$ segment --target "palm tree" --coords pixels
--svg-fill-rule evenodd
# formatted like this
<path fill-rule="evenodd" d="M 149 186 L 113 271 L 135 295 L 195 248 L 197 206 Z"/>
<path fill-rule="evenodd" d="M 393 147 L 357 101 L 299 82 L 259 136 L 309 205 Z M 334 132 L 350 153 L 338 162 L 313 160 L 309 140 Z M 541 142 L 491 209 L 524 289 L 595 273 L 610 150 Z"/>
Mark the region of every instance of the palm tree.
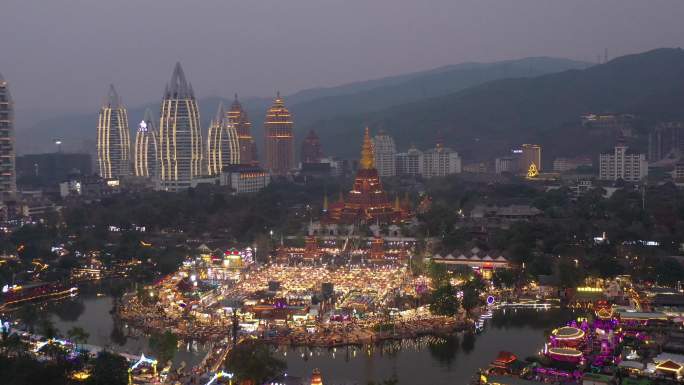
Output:
<path fill-rule="evenodd" d="M 28 346 L 21 338 L 18 334 L 14 333 L 9 335 L 0 342 L 0 350 L 5 352 L 5 354 L 10 355 L 23 355 L 27 350 Z"/>
<path fill-rule="evenodd" d="M 77 349 L 79 344 L 81 345 L 85 344 L 90 336 L 88 332 L 87 332 L 81 327 L 74 326 L 69 331 L 68 329 L 67 334 L 68 338 L 77 345 Z"/>

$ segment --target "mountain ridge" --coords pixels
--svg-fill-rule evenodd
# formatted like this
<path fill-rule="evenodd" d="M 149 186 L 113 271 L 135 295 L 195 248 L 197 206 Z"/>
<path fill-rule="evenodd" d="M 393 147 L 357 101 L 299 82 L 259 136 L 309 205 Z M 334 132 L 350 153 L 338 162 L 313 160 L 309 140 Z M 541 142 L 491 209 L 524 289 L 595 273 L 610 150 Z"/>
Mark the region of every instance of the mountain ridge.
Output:
<path fill-rule="evenodd" d="M 507 76 L 534 76 L 568 68 L 585 67 L 590 64 L 572 60 L 543 57 L 521 59 L 487 63 L 464 63 L 439 67 L 429 70 L 345 84 L 338 86 L 303 90 L 285 97 L 286 104 L 294 114 L 297 136 L 300 141 L 305 132 L 297 129 L 307 126 L 320 119 L 350 114 L 356 115 L 423 98 L 465 88 L 473 85 Z M 68 151 L 87 151 L 94 154 L 97 110 L 90 114 L 72 114 L 42 121 L 26 130 L 17 132 L 18 152 L 24 153 L 48 151 L 53 148 L 52 141 L 58 138 L 64 142 L 63 148 Z M 263 135 L 262 130 L 263 115 L 272 102 L 272 98 L 251 98 L 241 100 L 253 124 L 253 133 L 258 144 L 261 145 Z M 233 99 L 213 96 L 198 99 L 202 127 L 206 128 L 210 117 L 214 116 L 219 100 L 229 101 Z M 129 125 L 133 131 L 147 107 L 156 112 L 159 108 L 159 101 L 136 106 L 128 106 Z M 425 90 L 423 94 L 413 92 L 421 86 Z M 449 76 L 451 83 L 443 81 L 444 76 Z"/>

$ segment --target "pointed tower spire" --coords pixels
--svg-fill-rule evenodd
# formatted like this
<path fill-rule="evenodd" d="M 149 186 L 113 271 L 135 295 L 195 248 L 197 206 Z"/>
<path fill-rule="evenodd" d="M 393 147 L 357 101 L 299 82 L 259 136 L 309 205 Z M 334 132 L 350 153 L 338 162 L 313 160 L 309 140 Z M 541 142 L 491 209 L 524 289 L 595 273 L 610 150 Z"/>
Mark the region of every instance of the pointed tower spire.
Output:
<path fill-rule="evenodd" d="M 218 105 L 218 107 L 217 112 L 215 118 L 215 122 L 220 123 L 224 118 L 224 105 L 222 100 L 221 100 Z"/>
<path fill-rule="evenodd" d="M 375 164 L 373 144 L 370 135 L 369 129 L 370 128 L 366 127 L 362 147 L 360 164 L 361 168 L 366 170 L 375 168 Z"/>
<path fill-rule="evenodd" d="M 172 75 L 171 80 L 167 87 L 167 97 L 175 98 L 179 99 L 190 98 L 195 97 L 191 85 L 187 81 L 183 70 L 180 62 L 177 62 L 174 68 Z"/>
<path fill-rule="evenodd" d="M 328 198 L 327 194 L 324 195 L 323 206 L 323 211 L 326 212 L 328 211 Z"/>
<path fill-rule="evenodd" d="M 107 99 L 105 104 L 110 107 L 113 108 L 117 108 L 120 106 L 121 102 L 120 98 L 118 94 L 115 89 L 114 85 L 110 83 L 110 87 L 109 87 Z"/>

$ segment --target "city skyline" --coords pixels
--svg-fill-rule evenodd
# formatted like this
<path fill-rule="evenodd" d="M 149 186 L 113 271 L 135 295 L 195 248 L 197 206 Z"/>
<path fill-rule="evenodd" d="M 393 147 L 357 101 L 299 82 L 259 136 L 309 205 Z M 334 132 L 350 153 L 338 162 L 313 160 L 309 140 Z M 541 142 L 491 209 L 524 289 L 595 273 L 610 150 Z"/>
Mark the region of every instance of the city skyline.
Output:
<path fill-rule="evenodd" d="M 201 95 L 229 95 L 238 90 L 246 97 L 269 95 L 274 85 L 286 94 L 313 87 L 327 86 L 438 67 L 443 65 L 469 61 L 492 61 L 530 56 L 558 56 L 593 62 L 607 48 L 610 57 L 666 46 L 684 46 L 682 27 L 675 19 L 684 9 L 680 1 L 665 1 L 657 8 L 640 1 L 605 1 L 598 3 L 586 0 L 540 6 L 536 0 L 517 1 L 515 6 L 501 2 L 437 2 L 427 9 L 412 2 L 391 3 L 397 8 L 394 18 L 386 18 L 386 3 L 351 2 L 323 5 L 306 1 L 283 4 L 234 4 L 209 2 L 200 7 L 184 7 L 180 1 L 167 2 L 167 7 L 161 10 L 163 22 L 152 22 L 145 16 L 159 11 L 157 1 L 140 3 L 126 0 L 110 4 L 74 4 L 59 0 L 42 6 L 17 0 L 9 0 L 3 4 L 8 14 L 16 15 L 0 24 L 0 32 L 5 36 L 24 36 L 32 43 L 30 51 L 8 38 L 0 62 L 4 75 L 13 80 L 18 109 L 18 125 L 20 129 L 40 119 L 55 115 L 92 111 L 101 84 L 116 83 L 130 105 L 142 104 L 157 99 L 156 84 L 164 81 L 163 71 L 154 70 L 180 59 L 196 77 L 196 87 L 205 91 Z M 217 46 L 226 34 L 237 37 L 230 42 L 239 49 L 240 55 L 205 48 Z M 281 55 L 292 51 L 291 64 L 274 66 L 268 55 Z M 68 97 L 48 102 L 40 97 L 56 89 L 64 90 Z M 197 30 L 197 37 L 185 35 L 173 26 L 188 23 Z M 106 39 L 109 45 L 92 42 L 81 30 L 90 30 Z M 105 57 L 111 45 L 120 54 L 102 63 L 95 58 Z M 160 39 L 170 34 L 189 50 L 184 54 L 174 47 L 175 39 Z M 275 22 L 268 28 L 255 28 L 264 17 Z M 137 27 L 110 32 L 123 21 Z M 57 36 L 51 36 L 53 20 L 61 20 Z M 279 46 L 278 38 L 287 35 L 290 47 Z M 348 60 L 348 52 L 355 52 L 366 60 Z M 406 42 L 414 43 L 412 53 L 403 49 Z M 479 44 L 472 44 L 467 36 L 478 36 Z M 132 58 L 145 56 L 145 66 Z M 97 17 L 104 12 L 113 16 L 106 18 Z M 508 15 L 504 20 L 495 16 L 502 13 Z M 323 50 L 322 56 L 309 54 Z M 579 18 L 583 24 L 570 22 Z M 320 30 L 321 36 L 309 33 Z M 227 14 L 232 23 L 224 22 Z"/>

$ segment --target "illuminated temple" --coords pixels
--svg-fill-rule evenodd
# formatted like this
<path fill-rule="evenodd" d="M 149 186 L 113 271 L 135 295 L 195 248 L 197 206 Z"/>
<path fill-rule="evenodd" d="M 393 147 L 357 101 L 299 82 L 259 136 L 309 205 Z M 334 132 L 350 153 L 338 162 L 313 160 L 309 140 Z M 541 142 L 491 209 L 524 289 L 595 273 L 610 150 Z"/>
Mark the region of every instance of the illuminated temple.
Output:
<path fill-rule="evenodd" d="M 349 224 L 364 223 L 388 223 L 397 222 L 410 218 L 408 206 L 400 204 L 398 200 L 393 204 L 384 190 L 374 162 L 374 150 L 368 129 L 366 127 L 362 148 L 358 171 L 352 188 L 345 198 L 341 198 L 338 202 L 330 204 L 327 210 L 325 221 L 335 223 Z"/>

